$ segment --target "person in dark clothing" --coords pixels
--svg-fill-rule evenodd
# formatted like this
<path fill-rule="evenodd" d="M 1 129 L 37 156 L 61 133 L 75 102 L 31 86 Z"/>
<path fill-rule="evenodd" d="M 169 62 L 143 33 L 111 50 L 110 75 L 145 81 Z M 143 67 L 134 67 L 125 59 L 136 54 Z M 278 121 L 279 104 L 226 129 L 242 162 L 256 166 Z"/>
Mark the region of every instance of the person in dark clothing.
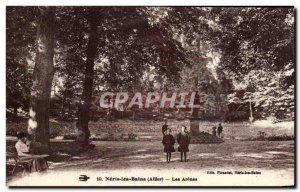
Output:
<path fill-rule="evenodd" d="M 190 137 L 188 131 L 187 133 L 187 129 L 184 125 L 182 128 L 182 130 L 177 136 L 177 141 L 179 145 L 178 150 L 181 154 L 181 162 L 183 161 L 183 157 L 184 155 L 184 160 L 187 161 L 186 154 L 186 152 L 189 152 Z"/>
<path fill-rule="evenodd" d="M 218 137 L 221 137 L 221 134 L 223 130 L 223 128 L 220 122 L 219 125 L 217 129 L 217 133 Z"/>
<path fill-rule="evenodd" d="M 172 134 L 171 136 L 171 129 L 168 128 L 166 131 L 166 134 L 164 135 L 162 143 L 163 143 L 164 147 L 164 152 L 166 153 L 166 157 L 168 163 L 169 162 L 171 161 L 171 153 L 174 152 L 175 152 L 174 143 L 175 145 L 175 140 L 173 136 Z"/>
<path fill-rule="evenodd" d="M 216 127 L 212 127 L 212 135 L 215 136 L 216 136 L 216 130 L 217 128 Z"/>
<path fill-rule="evenodd" d="M 167 129 L 168 129 L 167 120 L 165 120 L 165 123 L 162 127 L 162 132 L 163 136 L 164 136 Z"/>

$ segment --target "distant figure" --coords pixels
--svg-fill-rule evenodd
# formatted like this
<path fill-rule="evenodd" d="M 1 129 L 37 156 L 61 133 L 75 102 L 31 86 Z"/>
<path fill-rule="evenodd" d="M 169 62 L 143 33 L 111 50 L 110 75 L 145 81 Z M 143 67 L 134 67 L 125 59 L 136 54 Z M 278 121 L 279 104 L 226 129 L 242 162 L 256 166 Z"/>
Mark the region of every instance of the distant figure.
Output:
<path fill-rule="evenodd" d="M 167 129 L 168 129 L 167 120 L 165 120 L 165 123 L 162 127 L 162 132 L 163 136 L 164 136 Z"/>
<path fill-rule="evenodd" d="M 38 172 L 46 170 L 48 167 L 46 160 L 43 158 L 49 155 L 35 155 L 31 154 L 32 148 L 31 150 L 31 145 L 28 141 L 26 137 L 27 137 L 27 134 L 23 132 L 21 132 L 17 134 L 18 141 L 17 142 L 15 145 L 16 150 L 19 158 L 22 159 L 32 159 L 32 163 L 30 167 L 30 172 Z"/>
<path fill-rule="evenodd" d="M 166 158 L 167 162 L 170 162 L 171 160 L 171 153 L 174 152 L 175 152 L 174 146 L 175 142 L 175 140 L 173 136 L 172 134 L 171 136 L 171 129 L 168 128 L 166 131 L 162 142 L 164 146 L 164 151 L 166 154 Z"/>
<path fill-rule="evenodd" d="M 222 131 L 223 133 L 223 128 L 220 122 L 219 125 L 217 129 L 217 133 L 218 137 L 221 137 Z"/>
<path fill-rule="evenodd" d="M 184 160 L 187 161 L 186 156 L 186 152 L 189 152 L 190 137 L 188 131 L 187 133 L 187 128 L 184 126 L 182 126 L 182 130 L 181 131 L 177 136 L 177 141 L 179 145 L 178 150 L 181 154 L 181 163 L 183 160 L 183 154 L 184 156 Z"/>
<path fill-rule="evenodd" d="M 216 136 L 216 130 L 217 128 L 216 127 L 212 127 L 212 135 L 215 136 Z"/>

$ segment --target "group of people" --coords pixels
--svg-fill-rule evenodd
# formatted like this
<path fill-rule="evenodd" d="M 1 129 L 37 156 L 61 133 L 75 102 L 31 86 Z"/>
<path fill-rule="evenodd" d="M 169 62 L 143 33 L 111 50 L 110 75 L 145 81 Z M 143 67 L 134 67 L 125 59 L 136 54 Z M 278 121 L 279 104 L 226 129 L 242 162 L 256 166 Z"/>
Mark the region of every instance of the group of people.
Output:
<path fill-rule="evenodd" d="M 162 128 L 163 138 L 162 142 L 164 146 L 164 151 L 166 154 L 166 161 L 169 162 L 171 161 L 171 156 L 172 152 L 175 152 L 175 147 L 174 149 L 175 141 L 174 136 L 171 134 L 172 132 L 170 128 L 167 127 L 169 126 L 165 123 Z M 189 152 L 190 136 L 187 130 L 187 127 L 183 126 L 182 125 L 181 131 L 177 136 L 177 138 L 176 138 L 179 145 L 178 148 L 179 153 L 180 151 L 181 157 L 181 162 L 186 161 L 187 161 L 187 152 Z"/>
<path fill-rule="evenodd" d="M 38 155 L 34 155 L 32 152 L 32 146 L 30 140 L 27 139 L 27 134 L 22 132 L 17 134 L 18 141 L 15 145 L 15 147 L 17 151 L 18 156 L 20 159 L 25 158 L 30 158 L 32 159 L 32 163 L 30 169 L 30 171 L 41 171 L 46 170 L 48 166 L 46 161 L 44 160 L 43 156 Z M 163 137 L 162 143 L 164 147 L 164 151 L 166 154 L 166 161 L 170 163 L 171 159 L 172 152 L 176 152 L 174 147 L 175 143 L 175 139 L 173 135 L 172 136 L 172 131 L 168 126 L 166 121 L 165 123 L 162 127 L 162 131 Z M 180 152 L 181 160 L 181 162 L 186 161 L 187 161 L 187 152 L 189 152 L 189 146 L 191 138 L 188 131 L 186 126 L 181 126 L 181 131 L 178 135 L 177 133 L 176 139 L 179 146 L 178 147 L 178 152 Z M 218 127 L 219 128 L 213 127 L 212 135 L 220 137 L 222 137 L 223 128 L 221 124 L 221 122 Z"/>
<path fill-rule="evenodd" d="M 163 138 L 162 142 L 164 146 L 164 151 L 166 154 L 166 161 L 169 162 L 171 161 L 171 156 L 172 152 L 175 152 L 175 147 L 174 149 L 175 141 L 174 136 L 171 134 L 172 132 L 170 128 L 169 129 L 166 120 L 165 123 L 162 127 Z M 181 157 L 181 162 L 186 161 L 187 161 L 186 153 L 189 152 L 189 146 L 191 138 L 187 130 L 187 127 L 183 126 L 181 127 L 181 131 L 177 136 L 177 141 L 179 145 L 178 148 L 179 153 L 180 151 Z M 212 134 L 213 136 L 217 136 L 221 138 L 223 137 L 222 132 L 223 132 L 223 128 L 220 122 L 218 128 L 214 127 L 211 129 L 213 129 Z"/>
<path fill-rule="evenodd" d="M 220 122 L 218 128 L 214 127 L 212 127 L 212 134 L 213 136 L 217 136 L 221 138 L 223 137 L 222 132 L 223 132 L 223 128 L 221 124 Z"/>

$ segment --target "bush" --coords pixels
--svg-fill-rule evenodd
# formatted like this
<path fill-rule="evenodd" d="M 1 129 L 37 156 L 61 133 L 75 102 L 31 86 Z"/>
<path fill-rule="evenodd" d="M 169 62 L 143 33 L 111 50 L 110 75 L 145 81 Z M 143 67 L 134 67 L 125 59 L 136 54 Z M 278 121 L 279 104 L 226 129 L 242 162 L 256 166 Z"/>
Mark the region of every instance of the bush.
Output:
<path fill-rule="evenodd" d="M 77 133 L 76 132 L 76 130 L 75 125 L 74 127 L 72 123 L 65 123 L 67 122 L 62 123 L 58 122 L 49 122 L 50 134 L 50 138 L 53 138 L 60 135 L 71 134 Z M 16 136 L 17 134 L 17 132 L 27 132 L 27 129 L 28 125 L 27 121 L 24 121 L 20 122 L 7 122 L 6 127 L 6 135 L 11 136 Z"/>
<path fill-rule="evenodd" d="M 247 121 L 249 120 L 249 116 L 246 112 L 242 111 L 232 111 L 227 114 L 226 115 L 226 121 Z"/>

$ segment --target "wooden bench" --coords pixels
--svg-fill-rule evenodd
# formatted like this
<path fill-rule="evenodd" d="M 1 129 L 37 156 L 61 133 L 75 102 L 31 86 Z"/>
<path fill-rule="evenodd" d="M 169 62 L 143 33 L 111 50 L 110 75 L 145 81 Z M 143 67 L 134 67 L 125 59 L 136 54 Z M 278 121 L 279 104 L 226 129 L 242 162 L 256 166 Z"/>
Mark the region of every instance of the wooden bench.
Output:
<path fill-rule="evenodd" d="M 33 159 L 31 158 L 22 157 L 22 158 L 19 157 L 15 148 L 16 147 L 8 147 L 6 153 L 6 165 L 8 166 L 12 166 L 13 168 L 10 174 L 13 175 L 18 167 L 20 167 L 22 170 L 22 174 L 25 175 L 31 171 L 31 167 Z M 7 167 L 7 170 L 9 173 L 8 169 Z"/>

